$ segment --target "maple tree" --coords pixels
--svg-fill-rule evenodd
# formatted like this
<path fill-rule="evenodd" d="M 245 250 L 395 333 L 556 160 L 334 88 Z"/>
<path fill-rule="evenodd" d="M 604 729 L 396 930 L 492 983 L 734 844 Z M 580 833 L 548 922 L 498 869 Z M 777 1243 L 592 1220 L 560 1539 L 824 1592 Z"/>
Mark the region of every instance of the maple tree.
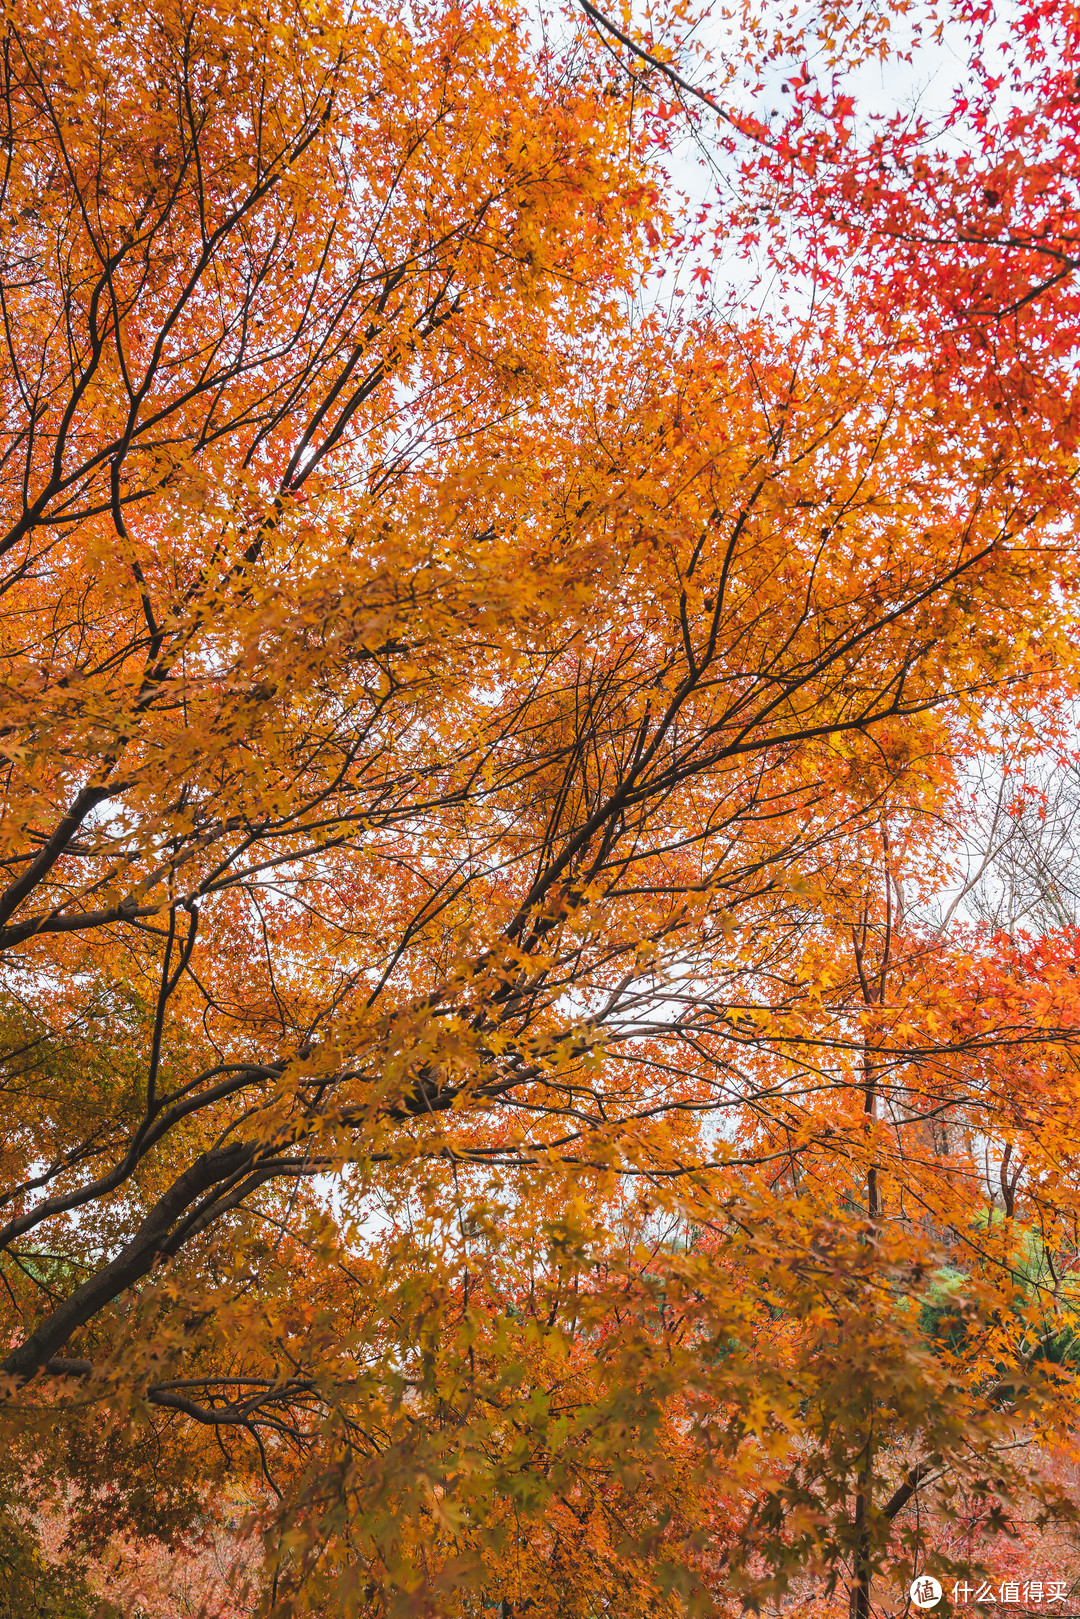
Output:
<path fill-rule="evenodd" d="M 73 1542 L 102 1558 L 123 1532 L 174 1539 L 221 1509 L 266 1543 L 265 1581 L 241 1600 L 283 1613 L 594 1613 L 607 1601 L 644 1615 L 758 1602 L 810 1577 L 867 1615 L 873 1580 L 910 1569 L 924 1542 L 905 1512 L 931 1487 L 981 1500 L 992 1529 L 1025 1490 L 1069 1510 L 1016 1434 L 1067 1441 L 1075 1220 L 1072 933 L 1032 946 L 926 920 L 993 712 L 1035 749 L 1076 682 L 1071 405 L 1054 380 L 1072 359 L 1071 281 L 1043 278 L 1004 351 L 971 339 L 974 277 L 991 278 L 1002 317 L 1042 249 L 965 233 L 935 286 L 899 299 L 907 254 L 926 247 L 903 209 L 949 210 L 963 165 L 835 211 L 869 158 L 845 144 L 847 109 L 802 86 L 783 140 L 734 115 L 748 196 L 769 195 L 816 253 L 818 220 L 864 244 L 850 279 L 802 316 L 729 315 L 705 299 L 669 317 L 646 292 L 687 234 L 661 167 L 682 74 L 661 46 L 595 11 L 536 42 L 514 7 L 168 4 L 84 6 L 64 22 L 21 2 L 4 12 L 2 719 L 3 1390 L 6 1431 L 30 1493 L 66 1514 Z M 1031 129 L 1015 113 L 995 138 L 1019 175 Z M 744 41 L 744 62 L 788 46 L 779 29 Z M 889 49 L 855 20 L 835 50 Z M 1041 196 L 1029 165 L 1009 196 Z M 811 157 L 832 118 L 822 180 Z"/>

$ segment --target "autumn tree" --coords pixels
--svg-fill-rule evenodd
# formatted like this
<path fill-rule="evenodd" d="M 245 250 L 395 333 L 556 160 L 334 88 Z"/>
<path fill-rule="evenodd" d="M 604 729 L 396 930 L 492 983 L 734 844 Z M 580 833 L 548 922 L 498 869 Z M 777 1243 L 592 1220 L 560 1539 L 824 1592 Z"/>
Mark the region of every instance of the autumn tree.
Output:
<path fill-rule="evenodd" d="M 867 1612 L 871 1577 L 909 1556 L 892 1527 L 931 1472 L 1017 1490 L 1027 1475 L 1000 1453 L 1020 1422 L 1066 1425 L 1071 1396 L 1052 1376 L 1002 1410 L 986 1380 L 1027 1375 L 1026 1326 L 1047 1303 L 1021 1300 L 1009 1248 L 983 1241 L 965 1177 L 1009 1048 L 1036 1050 L 1016 1120 L 1045 1127 L 1060 1220 L 1076 1195 L 1059 1150 L 1068 1110 L 1046 1078 L 1067 1070 L 1073 1003 L 988 995 L 981 1024 L 956 1010 L 975 969 L 897 913 L 897 883 L 929 883 L 963 764 L 982 748 L 989 703 L 1051 717 L 1074 677 L 1071 444 L 1060 423 L 996 414 L 913 356 L 860 281 L 796 318 L 695 307 L 664 317 L 650 290 L 687 233 L 662 171 L 673 61 L 592 12 L 541 35 L 501 2 L 340 13 L 331 6 L 83 6 L 63 24 L 30 4 L 5 11 L 3 606 L 2 1174 L 5 1424 L 32 1491 L 59 1496 L 83 1545 L 100 1546 L 115 1527 L 175 1536 L 218 1490 L 238 1490 L 268 1538 L 265 1602 L 285 1613 L 581 1612 L 613 1599 L 642 1615 L 756 1599 L 809 1570 Z M 969 1357 L 936 1355 L 907 1303 L 955 1241 L 968 1240 Z M 929 1164 L 918 1151 L 944 1107 L 958 1136 Z M 729 126 L 758 153 L 760 129 L 740 116 Z M 750 66 L 784 33 L 743 42 Z"/>

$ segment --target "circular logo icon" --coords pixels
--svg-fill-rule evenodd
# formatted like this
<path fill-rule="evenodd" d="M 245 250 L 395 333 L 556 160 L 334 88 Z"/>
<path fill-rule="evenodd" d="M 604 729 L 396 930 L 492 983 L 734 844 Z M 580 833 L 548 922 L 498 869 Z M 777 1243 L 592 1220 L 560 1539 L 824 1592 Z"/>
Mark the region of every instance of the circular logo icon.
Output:
<path fill-rule="evenodd" d="M 942 1594 L 942 1587 L 939 1581 L 931 1576 L 925 1575 L 915 1578 L 910 1587 L 910 1597 L 912 1605 L 921 1610 L 927 1610 L 935 1608 L 941 1600 Z"/>

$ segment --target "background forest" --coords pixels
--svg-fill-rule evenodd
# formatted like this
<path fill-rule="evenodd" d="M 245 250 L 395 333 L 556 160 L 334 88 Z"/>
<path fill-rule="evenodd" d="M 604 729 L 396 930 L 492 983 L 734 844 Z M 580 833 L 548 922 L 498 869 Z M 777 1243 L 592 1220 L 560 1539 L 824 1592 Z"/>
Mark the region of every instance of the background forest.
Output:
<path fill-rule="evenodd" d="M 520 8 L 502 0 L 149 0 L 3 1 L 0 67 L 0 1616 L 328 1619 L 669 1619 L 750 1611 L 906 1615 L 914 1575 L 937 1576 L 945 1614 L 989 1588 L 1027 1613 L 1076 1613 L 1080 1287 L 1080 847 L 1078 442 L 1080 411 L 1080 9 L 1075 0 L 816 0 L 804 10 L 657 0 L 645 12 Z"/>

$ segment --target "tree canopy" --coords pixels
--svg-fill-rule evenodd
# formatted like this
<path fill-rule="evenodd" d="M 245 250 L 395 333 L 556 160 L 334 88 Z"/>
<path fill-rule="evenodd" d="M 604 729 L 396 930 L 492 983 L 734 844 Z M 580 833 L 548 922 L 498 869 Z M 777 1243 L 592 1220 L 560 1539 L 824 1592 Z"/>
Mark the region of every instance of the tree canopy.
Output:
<path fill-rule="evenodd" d="M 359 1616 L 733 1613 L 797 1591 L 869 1615 L 872 1590 L 910 1581 L 932 1544 L 920 1503 L 1009 1531 L 1025 1501 L 1055 1522 L 1075 1511 L 1046 1458 L 1075 1448 L 1077 997 L 1075 927 L 1007 931 L 966 906 L 956 853 L 978 836 L 972 780 L 996 769 L 1002 815 L 1038 814 L 1017 762 L 1072 757 L 1077 648 L 1077 10 L 951 5 L 725 19 L 724 48 L 694 55 L 699 15 L 528 14 L 501 0 L 340 9 L 334 0 L 82 0 L 70 15 L 12 0 L 3 15 L 0 513 L 0 1252 L 3 1420 L 14 1491 L 88 1559 L 123 1540 L 176 1544 L 225 1520 L 246 1558 L 235 1611 Z M 965 41 L 966 79 L 938 118 L 866 114 L 843 73 L 908 52 L 911 36 Z M 670 174 L 682 141 L 718 179 L 703 205 L 682 200 Z M 981 1570 L 989 1551 L 933 1544 L 939 1572 Z M 23 1568 L 35 1525 L 13 1507 L 9 1541 Z M 83 1602 L 82 1571 L 56 1566 L 56 1600 Z M 774 287 L 723 294 L 731 261 Z"/>

